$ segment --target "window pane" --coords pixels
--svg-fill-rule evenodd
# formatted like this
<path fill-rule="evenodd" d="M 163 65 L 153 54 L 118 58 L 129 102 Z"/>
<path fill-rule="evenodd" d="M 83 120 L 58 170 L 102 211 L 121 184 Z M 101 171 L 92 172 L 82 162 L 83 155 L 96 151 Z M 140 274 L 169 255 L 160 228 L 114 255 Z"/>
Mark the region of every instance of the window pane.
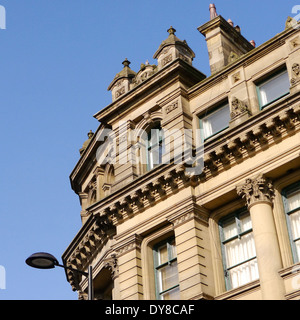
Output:
<path fill-rule="evenodd" d="M 288 211 L 291 211 L 295 209 L 300 208 L 300 190 L 298 190 L 288 195 L 287 199 L 288 207 Z"/>
<path fill-rule="evenodd" d="M 284 72 L 276 76 L 270 80 L 259 86 L 260 93 L 262 106 L 263 106 L 271 102 L 288 93 L 289 93 L 290 83 L 287 71 Z"/>
<path fill-rule="evenodd" d="M 297 255 L 299 258 L 300 256 L 300 240 L 296 241 L 295 243 Z"/>
<path fill-rule="evenodd" d="M 219 132 L 227 127 L 228 127 L 230 119 L 230 111 L 228 103 L 227 105 L 219 109 L 218 110 L 202 119 L 204 133 L 204 137 L 205 139 Z"/>
<path fill-rule="evenodd" d="M 155 167 L 157 165 L 161 163 L 161 148 L 159 145 L 148 151 L 149 159 L 149 168 L 151 169 Z"/>
<path fill-rule="evenodd" d="M 259 278 L 257 262 L 257 259 L 254 259 L 237 267 L 230 270 L 229 272 L 231 283 L 231 287 L 232 289 L 258 279 Z"/>
<path fill-rule="evenodd" d="M 237 227 L 236 224 L 235 219 L 229 221 L 228 222 L 223 224 L 223 232 L 224 240 L 226 240 L 238 235 Z"/>
<path fill-rule="evenodd" d="M 158 165 L 162 163 L 162 157 L 164 145 L 163 147 L 163 134 L 161 129 L 160 127 L 158 128 L 151 129 L 150 133 L 148 135 L 148 153 L 147 157 L 148 163 L 148 170 L 150 170 L 154 168 Z"/>
<path fill-rule="evenodd" d="M 158 265 L 161 265 L 167 262 L 168 262 L 168 252 L 167 245 L 165 245 L 161 247 L 158 250 Z"/>
<path fill-rule="evenodd" d="M 178 278 L 177 265 L 177 261 L 176 261 L 166 266 L 160 269 L 159 268 L 160 287 L 160 291 L 164 291 L 177 285 L 178 285 L 179 281 Z"/>
<path fill-rule="evenodd" d="M 179 286 L 161 295 L 161 299 L 164 300 L 179 300 L 180 298 L 180 293 Z"/>
<path fill-rule="evenodd" d="M 252 223 L 251 218 L 249 213 L 245 213 L 240 216 L 241 228 L 241 232 L 244 232 L 249 230 L 252 229 Z"/>
<path fill-rule="evenodd" d="M 239 238 L 236 239 L 226 244 L 225 245 L 226 262 L 227 268 L 229 268 L 249 259 L 254 258 L 256 255 L 255 247 L 254 242 L 253 235 L 254 234 L 250 233 L 246 235 L 245 235 L 239 239 Z"/>
<path fill-rule="evenodd" d="M 300 210 L 290 215 L 291 227 L 292 232 L 293 240 L 300 238 Z"/>

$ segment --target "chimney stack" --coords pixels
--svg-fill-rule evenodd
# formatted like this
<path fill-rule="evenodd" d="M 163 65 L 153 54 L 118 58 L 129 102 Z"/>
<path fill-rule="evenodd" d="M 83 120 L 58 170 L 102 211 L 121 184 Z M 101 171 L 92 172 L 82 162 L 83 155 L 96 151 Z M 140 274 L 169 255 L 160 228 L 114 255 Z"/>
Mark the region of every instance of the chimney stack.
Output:
<path fill-rule="evenodd" d="M 217 15 L 216 8 L 214 4 L 210 4 L 209 8 L 210 12 L 210 21 L 199 27 L 198 31 L 206 37 L 206 40 L 208 49 L 211 72 L 213 74 L 217 73 L 223 68 L 244 54 L 254 49 L 254 45 L 244 38 L 241 33 L 239 26 L 235 26 L 231 20 L 226 21 L 221 15 Z"/>

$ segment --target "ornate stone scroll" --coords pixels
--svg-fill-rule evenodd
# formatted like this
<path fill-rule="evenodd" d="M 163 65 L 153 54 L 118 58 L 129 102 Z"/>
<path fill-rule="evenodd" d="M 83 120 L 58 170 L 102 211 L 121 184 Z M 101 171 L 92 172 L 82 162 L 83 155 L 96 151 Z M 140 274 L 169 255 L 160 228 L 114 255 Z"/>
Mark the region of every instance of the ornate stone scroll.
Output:
<path fill-rule="evenodd" d="M 256 203 L 261 202 L 267 202 L 271 204 L 272 204 L 272 200 L 274 199 L 274 190 L 273 185 L 270 179 L 266 178 L 263 174 L 260 174 L 254 179 L 247 178 L 245 184 L 244 184 L 237 187 L 237 192 L 239 196 L 246 199 L 248 207 Z"/>

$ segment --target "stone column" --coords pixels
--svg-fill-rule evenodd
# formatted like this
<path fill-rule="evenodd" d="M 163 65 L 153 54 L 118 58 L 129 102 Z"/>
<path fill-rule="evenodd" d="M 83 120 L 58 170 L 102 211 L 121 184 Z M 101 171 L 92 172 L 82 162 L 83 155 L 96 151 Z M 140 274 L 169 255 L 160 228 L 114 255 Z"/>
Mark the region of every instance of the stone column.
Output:
<path fill-rule="evenodd" d="M 246 199 L 252 222 L 254 239 L 255 243 L 260 281 L 262 296 L 262 300 L 283 300 L 285 292 L 283 280 L 279 275 L 279 271 L 282 267 L 282 263 L 280 251 L 273 214 L 273 208 L 274 189 L 271 181 L 261 174 L 254 179 L 247 179 L 245 184 L 237 187 L 237 194 Z"/>

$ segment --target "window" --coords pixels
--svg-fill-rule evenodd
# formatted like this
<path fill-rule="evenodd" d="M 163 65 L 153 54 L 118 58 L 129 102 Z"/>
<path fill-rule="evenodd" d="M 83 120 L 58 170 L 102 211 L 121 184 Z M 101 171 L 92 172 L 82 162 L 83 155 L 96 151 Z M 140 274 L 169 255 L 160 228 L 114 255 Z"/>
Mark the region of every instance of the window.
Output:
<path fill-rule="evenodd" d="M 226 286 L 227 290 L 235 288 L 259 278 L 258 269 L 253 235 L 252 230 L 252 224 L 250 214 L 244 210 L 236 213 L 228 218 L 221 220 L 219 224 L 222 247 L 223 262 L 224 268 Z"/>
<path fill-rule="evenodd" d="M 282 70 L 275 74 L 270 78 L 257 85 L 257 89 L 260 107 L 261 109 L 273 102 L 274 102 L 289 93 L 290 83 L 288 74 L 286 69 Z"/>
<path fill-rule="evenodd" d="M 180 298 L 179 285 L 178 273 L 177 264 L 177 256 L 176 252 L 175 239 L 173 238 L 157 245 L 154 249 L 154 262 L 155 270 L 156 290 L 157 298 L 161 300 L 177 300 Z"/>
<path fill-rule="evenodd" d="M 227 128 L 228 128 L 230 120 L 230 110 L 228 102 L 227 104 L 223 105 L 217 109 L 211 112 L 207 115 L 201 118 L 200 123 L 200 127 L 203 131 L 203 140 L 205 140 L 214 135 L 222 131 Z"/>
<path fill-rule="evenodd" d="M 295 263 L 300 261 L 300 182 L 299 182 L 287 188 L 282 192 L 285 211 L 286 212 L 288 229 L 290 238 L 293 256 Z"/>
<path fill-rule="evenodd" d="M 156 124 L 150 131 L 148 134 L 147 147 L 147 170 L 151 170 L 157 166 L 162 163 L 162 156 L 164 147 L 163 134 L 160 124 Z"/>

